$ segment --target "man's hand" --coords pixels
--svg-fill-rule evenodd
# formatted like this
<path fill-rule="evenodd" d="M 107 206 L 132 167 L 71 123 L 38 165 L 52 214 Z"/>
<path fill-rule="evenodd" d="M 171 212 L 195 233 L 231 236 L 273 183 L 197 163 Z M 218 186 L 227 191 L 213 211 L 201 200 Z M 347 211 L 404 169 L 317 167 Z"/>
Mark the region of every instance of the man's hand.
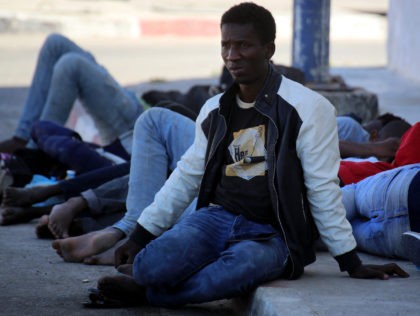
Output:
<path fill-rule="evenodd" d="M 390 276 L 395 275 L 401 277 L 405 277 L 403 278 L 409 277 L 409 274 L 406 272 L 395 263 L 389 263 L 391 264 L 379 265 L 361 265 L 354 269 L 353 271 L 349 272 L 350 277 L 354 278 L 365 279 L 375 278 L 385 280 L 389 279 Z"/>
<path fill-rule="evenodd" d="M 142 248 L 141 246 L 137 244 L 133 241 L 129 239 L 127 241 L 118 248 L 116 250 L 114 255 L 115 257 L 114 262 L 115 260 L 115 267 L 117 267 L 123 264 L 129 263 L 133 263 L 134 259 L 137 254 Z"/>

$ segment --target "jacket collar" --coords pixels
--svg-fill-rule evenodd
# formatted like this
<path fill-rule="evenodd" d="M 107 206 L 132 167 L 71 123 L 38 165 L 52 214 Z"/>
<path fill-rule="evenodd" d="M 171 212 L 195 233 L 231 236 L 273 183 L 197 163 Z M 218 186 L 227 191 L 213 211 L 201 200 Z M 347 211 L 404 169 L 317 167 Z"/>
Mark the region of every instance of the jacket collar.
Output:
<path fill-rule="evenodd" d="M 282 78 L 280 73 L 270 64 L 268 74 L 266 79 L 261 90 L 256 99 L 255 107 L 259 110 L 263 112 L 268 112 L 271 107 L 275 104 L 276 100 L 276 96 L 280 86 Z M 236 102 L 235 99 L 237 93 L 239 89 L 239 86 L 235 81 L 226 91 L 222 96 L 220 100 L 220 104 L 219 113 L 226 117 L 229 114 L 230 106 Z"/>

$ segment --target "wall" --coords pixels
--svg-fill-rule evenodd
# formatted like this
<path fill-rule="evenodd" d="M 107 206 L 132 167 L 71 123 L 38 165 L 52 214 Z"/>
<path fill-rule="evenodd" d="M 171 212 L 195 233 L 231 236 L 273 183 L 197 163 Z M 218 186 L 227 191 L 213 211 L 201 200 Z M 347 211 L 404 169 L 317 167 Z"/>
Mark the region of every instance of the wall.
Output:
<path fill-rule="evenodd" d="M 390 69 L 395 71 L 403 76 L 420 83 L 420 0 L 389 0 L 388 21 L 388 65 Z"/>

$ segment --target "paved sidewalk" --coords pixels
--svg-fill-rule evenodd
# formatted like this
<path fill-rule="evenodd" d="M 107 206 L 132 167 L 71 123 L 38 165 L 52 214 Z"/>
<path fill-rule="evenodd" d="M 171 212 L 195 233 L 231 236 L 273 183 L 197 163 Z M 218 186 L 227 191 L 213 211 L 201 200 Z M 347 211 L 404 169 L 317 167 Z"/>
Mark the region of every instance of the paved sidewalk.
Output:
<path fill-rule="evenodd" d="M 87 288 L 95 287 L 97 279 L 101 276 L 116 273 L 112 267 L 94 266 L 63 262 L 50 246 L 50 241 L 36 239 L 34 232 L 34 223 L 0 227 L 0 305 L 1 315 L 10 316 L 35 315 L 166 315 L 170 316 L 235 315 L 276 316 L 336 315 L 361 316 L 418 315 L 420 311 L 419 293 L 420 289 L 420 271 L 416 271 L 414 266 L 404 261 L 395 261 L 412 276 L 407 279 L 393 278 L 387 281 L 350 279 L 345 273 L 340 273 L 334 259 L 327 253 L 318 253 L 318 260 L 307 268 L 303 277 L 298 280 L 290 281 L 280 280 L 260 286 L 252 296 L 237 299 L 218 301 L 206 304 L 194 305 L 179 309 L 169 309 L 150 307 L 143 307 L 112 310 L 88 310 L 83 308 L 82 304 L 87 298 Z M 381 264 L 391 260 L 361 254 L 362 261 Z"/>

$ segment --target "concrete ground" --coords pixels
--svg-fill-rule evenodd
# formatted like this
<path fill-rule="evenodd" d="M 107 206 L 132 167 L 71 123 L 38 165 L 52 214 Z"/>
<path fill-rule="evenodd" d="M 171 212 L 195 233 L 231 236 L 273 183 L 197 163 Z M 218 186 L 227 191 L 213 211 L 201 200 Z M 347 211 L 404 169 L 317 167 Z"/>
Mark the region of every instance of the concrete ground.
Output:
<path fill-rule="evenodd" d="M 345 273 L 340 273 L 334 259 L 326 253 L 320 252 L 317 261 L 306 269 L 305 275 L 301 279 L 293 281 L 280 280 L 261 286 L 249 297 L 220 301 L 178 309 L 168 309 L 145 307 L 105 311 L 94 311 L 83 309 L 81 302 L 86 300 L 86 289 L 95 286 L 97 279 L 102 275 L 115 273 L 112 267 L 91 266 L 63 262 L 50 246 L 50 241 L 35 239 L 34 222 L 7 227 L 0 227 L 0 315 L 115 315 L 230 315 L 234 314 L 265 315 L 420 315 L 420 274 L 410 262 L 381 258 L 360 253 L 364 262 L 380 264 L 395 261 L 411 275 L 408 279 L 392 278 L 387 281 L 349 279 Z M 203 15 L 202 20 L 211 20 L 220 13 L 222 7 L 234 1 L 201 1 L 202 7 L 187 1 L 75 1 L 65 0 L 21 1 L 0 1 L 0 132 L 0 140 L 10 136 L 14 128 L 26 94 L 37 51 L 43 37 L 51 30 L 56 30 L 57 20 L 64 24 L 60 26 L 85 44 L 91 43 L 96 55 L 103 56 L 104 64 L 116 70 L 118 80 L 140 92 L 153 88 L 164 89 L 185 89 L 193 83 L 213 82 L 220 65 L 220 59 L 209 59 L 218 52 L 217 39 L 210 33 L 207 38 L 193 39 L 178 33 L 175 37 L 164 35 L 148 35 L 147 43 L 141 40 L 145 35 L 139 34 L 137 12 L 142 12 L 141 19 L 147 21 L 158 20 L 163 16 L 167 19 L 185 18 L 185 8 L 189 6 L 191 15 Z M 386 60 L 386 53 L 375 48 L 384 48 L 383 32 L 377 30 L 382 24 L 376 15 L 365 16 L 350 25 L 354 29 L 368 29 L 377 35 L 374 40 L 368 38 L 368 34 L 353 35 L 338 21 L 350 22 L 356 11 L 380 11 L 386 9 L 385 1 L 331 1 L 339 17 L 335 16 L 334 51 L 331 73 L 341 75 L 349 85 L 360 86 L 378 95 L 381 114 L 388 111 L 406 118 L 411 124 L 420 121 L 420 83 L 408 81 L 384 67 Z M 85 32 L 100 32 L 109 27 L 104 21 L 121 18 L 119 12 L 136 19 L 134 35 L 140 38 L 141 46 L 132 46 L 132 39 L 125 40 L 126 28 L 118 29 L 112 22 L 113 32 L 109 31 L 94 38 L 81 36 L 74 23 L 85 26 Z M 129 64 L 136 61 L 136 50 L 149 55 L 145 63 L 156 65 L 166 57 L 173 66 L 164 64 L 164 71 L 155 66 L 149 70 L 143 63 L 138 69 L 147 69 L 144 73 L 136 73 Z M 278 18 L 283 22 L 290 10 L 290 2 L 276 1 L 260 1 L 275 6 L 272 10 L 282 11 Z M 182 58 L 191 60 L 202 53 L 210 63 L 204 65 L 201 59 L 197 64 L 202 68 L 188 67 L 180 70 L 176 67 L 183 64 Z M 103 16 L 107 12 L 107 19 L 102 20 L 102 28 L 93 27 L 87 22 L 94 14 L 98 18 Z M 105 45 L 100 37 L 110 33 L 117 32 L 124 40 L 110 37 L 111 45 Z M 289 54 L 282 50 L 278 60 L 287 60 Z M 120 52 L 113 47 L 115 42 L 125 48 Z M 280 37 L 284 42 L 290 39 L 280 31 Z M 163 79 L 167 82 L 150 82 L 149 79 Z M 158 51 L 165 50 L 172 53 L 159 55 Z M 362 46 L 367 50 L 360 53 Z M 72 16 L 74 21 L 67 22 Z M 43 28 L 35 32 L 36 27 Z"/>

